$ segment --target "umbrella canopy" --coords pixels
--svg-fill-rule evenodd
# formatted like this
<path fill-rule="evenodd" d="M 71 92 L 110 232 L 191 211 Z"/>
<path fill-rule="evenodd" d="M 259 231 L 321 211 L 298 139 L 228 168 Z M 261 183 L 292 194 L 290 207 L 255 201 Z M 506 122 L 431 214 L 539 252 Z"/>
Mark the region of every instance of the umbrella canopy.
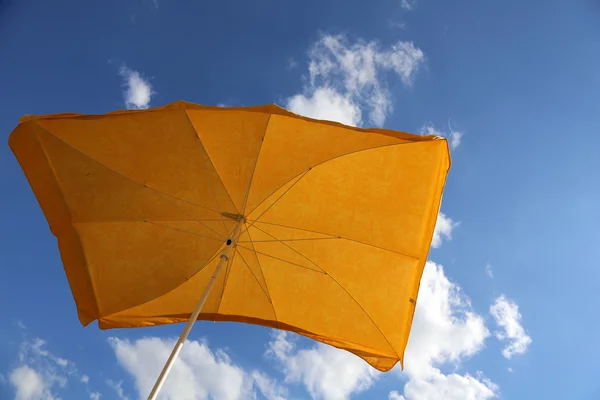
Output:
<path fill-rule="evenodd" d="M 228 108 L 201 106 L 185 102 L 179 102 L 147 110 L 113 112 L 101 115 L 60 114 L 24 117 L 8 140 L 55 235 L 82 325 L 98 320 L 100 328 L 140 327 L 187 321 L 223 256 L 219 256 L 233 239 L 235 246 L 206 301 L 198 319 L 250 323 L 292 331 L 359 355 L 378 370 L 387 371 L 403 358 L 417 299 L 419 284 L 429 249 L 450 161 L 447 141 L 441 137 L 416 135 L 381 129 L 363 129 L 298 116 L 274 105 Z"/>

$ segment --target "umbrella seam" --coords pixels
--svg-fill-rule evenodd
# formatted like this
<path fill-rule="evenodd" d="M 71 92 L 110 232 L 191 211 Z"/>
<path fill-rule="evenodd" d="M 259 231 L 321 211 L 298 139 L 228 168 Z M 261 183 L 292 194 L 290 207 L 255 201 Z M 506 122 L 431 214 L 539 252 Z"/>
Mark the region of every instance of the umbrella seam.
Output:
<path fill-rule="evenodd" d="M 300 177 L 300 174 L 295 177 L 295 178 L 299 176 L 299 178 L 288 188 L 266 209 L 242 232 L 241 231 L 240 235 L 248 230 L 249 228 L 253 226 L 255 222 L 258 222 L 261 217 L 267 212 L 278 202 L 301 180 L 302 180 L 311 169 L 312 168 L 308 168 Z M 286 184 L 292 181 L 293 180 L 289 180 Z M 280 186 L 280 188 L 278 190 L 282 188 Z"/>
<path fill-rule="evenodd" d="M 209 180 L 215 201 L 218 209 L 223 210 L 222 208 L 219 203 L 214 184 L 210 178 L 210 173 L 206 161 L 203 156 L 201 156 L 203 160 L 205 167 L 208 178 L 209 176 Z M 225 191 L 228 195 L 233 204 L 234 208 L 239 212 L 235 206 L 232 199 L 227 190 L 219 175 L 218 171 L 216 169 L 213 163 L 213 167 L 216 173 L 218 178 L 223 185 Z M 221 221 L 224 227 L 227 237 L 230 237 L 230 233 L 227 228 L 223 215 L 222 216 L 223 211 L 221 211 L 220 215 L 221 217 Z"/>
<path fill-rule="evenodd" d="M 208 150 L 204 146 L 201 139 L 196 130 L 194 125 L 189 116 L 186 109 L 184 109 L 184 113 L 186 116 L 187 121 L 188 121 L 195 136 L 200 142 L 200 144 L 211 164 L 219 180 L 222 185 L 225 192 L 226 193 L 238 214 L 240 213 L 236 206 L 219 173 L 217 169 L 213 163 L 208 153 Z M 218 201 L 212 180 L 210 178 L 210 173 L 208 169 L 208 165 L 206 164 L 206 160 L 202 157 L 209 180 L 211 184 L 214 197 L 216 202 L 219 209 L 221 208 Z M 224 220 L 221 215 L 225 229 L 229 236 Z"/>
<path fill-rule="evenodd" d="M 247 203 L 251 189 L 253 180 L 262 150 L 266 138 L 266 134 L 268 130 L 271 119 L 272 114 L 269 114 L 259 149 L 253 169 L 246 193 L 243 201 L 242 206 L 241 214 L 244 214 Z"/>
<path fill-rule="evenodd" d="M 347 156 L 366 151 L 379 149 L 392 146 L 405 145 L 415 143 L 420 143 L 424 141 L 418 141 L 416 142 L 407 142 L 395 143 L 383 145 L 376 146 L 364 149 L 355 150 L 348 153 L 342 154 L 320 162 L 313 165 L 306 169 L 301 171 L 297 174 L 282 184 L 274 190 L 263 200 L 248 213 L 247 212 L 247 216 L 251 215 L 254 211 L 260 207 L 264 202 L 276 193 L 276 192 L 302 174 L 306 173 L 312 169 L 317 167 L 321 165 L 339 158 Z"/>
<path fill-rule="evenodd" d="M 39 132 L 35 132 L 35 137 L 36 141 L 40 147 L 51 171 L 56 184 L 66 206 L 72 228 L 75 232 L 76 236 L 85 265 L 84 270 L 91 288 L 94 301 L 96 314 L 100 316 L 100 307 L 99 305 L 95 286 L 90 274 L 89 267 L 88 269 L 89 263 L 86 254 L 83 248 L 83 244 L 79 235 L 79 234 L 73 225 L 73 220 L 71 212 L 71 208 L 64 193 L 64 190 L 51 160 L 39 137 Z"/>
<path fill-rule="evenodd" d="M 195 220 L 221 236 L 218 232 L 211 228 L 207 225 L 203 224 L 197 219 L 190 214 L 184 211 L 179 207 L 165 198 L 164 196 L 167 196 L 195 206 L 209 210 L 220 214 L 220 211 L 209 208 L 183 199 L 169 194 L 147 185 L 121 172 L 114 169 L 90 156 L 90 155 L 81 150 L 54 134 L 46 128 L 38 124 L 37 121 L 33 121 L 36 125 L 53 137 L 81 154 L 94 162 L 95 162 L 109 170 L 131 181 L 156 192 L 166 201 L 177 209 Z"/>
<path fill-rule="evenodd" d="M 203 266 L 179 284 L 163 294 L 147 301 L 129 308 L 128 308 L 114 312 L 108 315 L 102 316 L 102 318 L 110 317 L 110 316 L 129 310 L 143 306 L 169 294 L 170 293 L 176 290 L 184 284 L 193 278 L 211 263 L 221 251 L 223 247 L 223 243 L 204 264 Z M 122 301 L 123 297 L 118 301 Z M 116 303 L 118 306 L 118 302 Z"/>

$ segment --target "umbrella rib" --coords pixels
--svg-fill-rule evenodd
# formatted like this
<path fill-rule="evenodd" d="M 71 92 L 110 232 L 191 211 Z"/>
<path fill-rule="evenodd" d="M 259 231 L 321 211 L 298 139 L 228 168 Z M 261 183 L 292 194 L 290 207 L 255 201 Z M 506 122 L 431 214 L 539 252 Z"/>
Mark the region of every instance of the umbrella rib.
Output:
<path fill-rule="evenodd" d="M 218 235 L 225 241 L 226 237 L 222 235 L 217 231 L 193 216 L 174 203 L 165 198 L 165 196 L 161 194 L 159 194 L 164 200 L 194 220 L 204 226 Z M 228 235 L 228 232 L 226 228 L 225 227 L 225 231 Z"/>
<path fill-rule="evenodd" d="M 192 219 L 188 220 L 178 219 L 159 219 L 153 220 L 145 219 L 141 220 L 129 219 L 111 219 L 109 220 L 99 220 L 93 221 L 95 220 L 84 221 L 86 220 L 80 221 L 72 221 L 73 224 L 83 224 L 106 223 L 119 223 L 140 222 L 188 222 L 193 221 Z M 196 221 L 221 221 L 218 219 L 199 219 Z"/>
<path fill-rule="evenodd" d="M 269 291 L 268 286 L 267 280 L 265 276 L 264 271 L 260 262 L 258 255 L 256 255 L 256 257 L 257 261 L 265 282 L 265 288 L 267 292 L 268 293 L 266 293 L 269 298 L 270 303 L 272 307 L 273 312 L 278 329 L 281 329 L 280 325 L 272 298 Z M 250 234 L 250 231 L 248 231 L 248 235 L 250 239 L 251 244 L 255 254 L 256 254 L 256 250 Z"/>
<path fill-rule="evenodd" d="M 246 206 L 254 176 L 262 150 L 263 146 L 265 140 L 272 114 L 269 114 L 265 128 L 263 138 L 262 138 L 258 153 L 248 185 L 244 198 L 241 209 L 241 214 L 244 215 Z"/>
<path fill-rule="evenodd" d="M 341 239 L 340 237 L 331 237 L 327 238 L 309 238 L 289 239 L 285 239 L 277 240 L 279 239 L 267 240 L 255 240 L 252 242 L 256 243 L 260 243 L 285 242 L 309 241 L 326 240 Z M 251 241 L 238 241 L 238 243 L 248 243 Z M 257 225 L 253 227 L 257 228 Z"/>
<path fill-rule="evenodd" d="M 221 209 L 216 192 L 214 184 L 210 176 L 210 171 L 209 171 L 207 162 L 203 154 L 201 154 L 207 175 L 208 180 L 209 180 L 215 201 L 218 209 Z M 228 230 L 222 213 L 220 213 L 220 216 L 223 226 L 228 237 L 230 236 L 230 232 Z M 221 179 L 213 163 L 213 168 L 219 179 L 223 183 Z M 231 197 L 228 192 L 226 188 L 224 188 L 227 194 L 235 208 L 235 205 L 231 199 Z M 200 140 L 197 134 L 196 132 L 196 136 Z M 189 115 L 188 118 L 189 121 Z M 208 153 L 207 156 L 208 158 Z"/>
<path fill-rule="evenodd" d="M 270 209 L 278 202 L 301 180 L 302 180 L 311 169 L 309 168 L 288 188 L 268 207 L 243 231 L 240 234 L 240 235 L 247 231 L 250 227 L 251 227 Z"/>
<path fill-rule="evenodd" d="M 256 251 L 244 246 L 241 246 L 238 242 L 238 247 L 240 247 L 250 251 L 254 251 L 257 254 L 261 254 L 268 257 L 296 266 L 302 268 L 318 273 L 322 274 L 326 274 L 327 273 L 311 268 L 307 267 L 303 265 L 291 262 L 262 252 Z"/>
<path fill-rule="evenodd" d="M 291 249 L 295 251 L 323 271 L 328 276 L 349 296 L 359 307 L 363 312 L 369 319 L 385 340 L 387 342 L 398 358 L 400 358 L 397 352 L 391 343 L 383 332 L 371 316 L 354 296 L 338 281 L 328 272 L 326 271 L 316 263 L 297 250 L 292 248 L 291 246 L 287 245 Z"/>
<path fill-rule="evenodd" d="M 178 228 L 158 223 L 155 221 L 151 221 L 145 220 L 147 221 L 141 221 L 149 224 L 163 227 L 177 231 L 193 235 L 210 239 L 221 242 L 223 241 L 221 239 L 208 236 Z"/>
<path fill-rule="evenodd" d="M 268 300 L 271 305 L 273 305 L 269 293 L 262 286 L 260 282 L 248 264 L 239 250 L 237 250 L 243 262 L 254 278 L 257 283 L 261 288 L 262 292 L 264 293 Z M 264 273 L 263 276 L 264 278 Z"/>
<path fill-rule="evenodd" d="M 89 159 L 97 163 L 107 169 L 145 188 L 147 188 L 156 192 L 169 203 L 192 218 L 208 228 L 214 231 L 213 229 L 206 225 L 201 223 L 200 221 L 184 211 L 179 207 L 175 206 L 172 202 L 166 200 L 164 196 L 167 196 L 198 207 L 221 214 L 221 212 L 208 207 L 197 204 L 162 191 L 158 189 L 154 188 L 135 179 L 117 170 L 112 168 L 96 159 L 56 135 L 46 128 L 41 125 L 36 121 L 34 122 L 37 126 L 48 134 Z M 225 239 L 225 237 L 216 231 L 215 232 Z"/>
<path fill-rule="evenodd" d="M 371 247 L 390 252 L 409 258 L 416 260 L 419 260 L 419 257 L 412 256 L 408 254 L 400 252 L 383 247 L 371 244 L 357 240 L 337 235 L 332 235 L 327 233 L 301 228 L 291 226 L 287 225 L 268 222 L 255 220 L 250 220 L 252 221 L 270 225 L 278 226 L 287 228 L 292 229 L 301 230 L 305 231 L 329 236 L 333 236 L 332 239 L 335 238 L 349 241 L 365 245 Z M 254 226 L 257 228 L 259 226 Z M 321 239 L 326 239 L 325 237 Z"/>
<path fill-rule="evenodd" d="M 290 249 L 306 259 L 308 261 L 315 265 L 318 268 L 325 274 L 327 274 L 328 273 L 307 257 L 295 249 L 290 246 L 269 233 L 258 227 L 255 227 L 260 230 L 264 233 L 272 237 L 278 242 L 279 242 Z"/>
<path fill-rule="evenodd" d="M 364 149 L 360 149 L 336 156 L 326 160 L 319 162 L 303 171 L 301 171 L 296 175 L 279 186 L 274 190 L 267 196 L 249 212 L 245 215 L 250 215 L 263 203 L 280 189 L 299 175 L 330 161 L 346 156 L 366 151 L 378 149 L 392 146 L 405 145 L 413 143 L 420 143 L 423 141 L 418 141 L 414 142 L 410 141 L 408 142 L 404 141 L 406 142 L 386 144 L 372 147 Z"/>

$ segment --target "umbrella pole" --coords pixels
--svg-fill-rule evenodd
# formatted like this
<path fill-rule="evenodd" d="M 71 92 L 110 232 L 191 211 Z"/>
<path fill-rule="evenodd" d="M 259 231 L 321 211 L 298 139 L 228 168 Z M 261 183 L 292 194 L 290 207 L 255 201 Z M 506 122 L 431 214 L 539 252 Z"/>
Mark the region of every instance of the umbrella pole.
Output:
<path fill-rule="evenodd" d="M 220 259 L 216 269 L 211 278 L 205 290 L 197 304 L 195 309 L 187 323 L 162 370 L 147 400 L 155 400 L 165 381 L 179 353 L 202 309 L 204 304 L 208 297 L 222 268 L 226 265 L 230 258 L 237 243 L 241 228 L 245 221 L 242 219 L 238 219 L 234 231 L 231 236 L 226 242 L 226 246 L 220 255 Z"/>

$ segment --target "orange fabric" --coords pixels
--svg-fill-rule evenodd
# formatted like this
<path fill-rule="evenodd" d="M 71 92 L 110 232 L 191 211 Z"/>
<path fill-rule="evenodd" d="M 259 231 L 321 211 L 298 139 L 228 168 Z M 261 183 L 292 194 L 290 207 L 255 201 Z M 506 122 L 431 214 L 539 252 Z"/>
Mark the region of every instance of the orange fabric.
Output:
<path fill-rule="evenodd" d="M 187 321 L 214 271 L 227 238 L 234 231 L 234 215 L 243 214 L 246 221 L 233 256 L 226 270 L 220 274 L 199 318 L 205 320 L 245 322 L 293 331 L 357 354 L 380 371 L 387 371 L 403 359 L 417 298 L 418 287 L 431 242 L 450 161 L 446 139 L 378 129 L 361 129 L 299 116 L 273 105 L 252 107 L 222 108 L 179 102 L 143 111 L 119 111 L 101 115 L 62 114 L 24 117 L 10 137 L 9 144 L 22 167 L 55 236 L 83 326 L 97 319 L 101 328 L 138 327 Z"/>

